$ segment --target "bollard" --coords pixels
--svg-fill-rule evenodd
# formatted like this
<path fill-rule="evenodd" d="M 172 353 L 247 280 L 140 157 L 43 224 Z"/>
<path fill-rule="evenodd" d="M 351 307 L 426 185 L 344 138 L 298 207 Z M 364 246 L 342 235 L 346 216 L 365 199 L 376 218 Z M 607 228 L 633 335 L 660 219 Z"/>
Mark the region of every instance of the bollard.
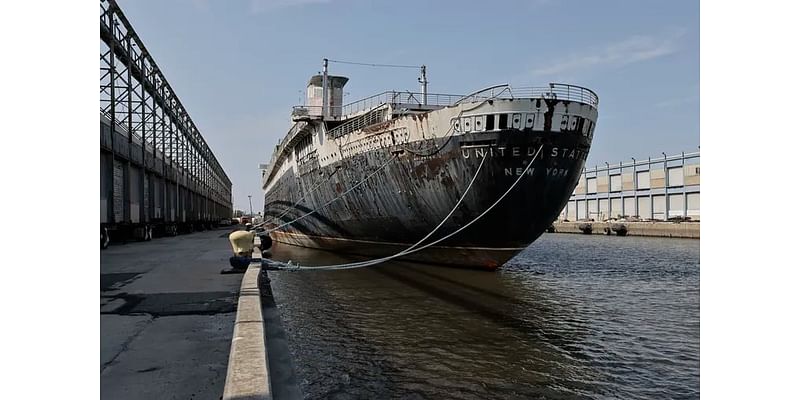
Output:
<path fill-rule="evenodd" d="M 272 240 L 268 233 L 259 233 L 258 236 L 260 240 L 260 246 L 259 246 L 262 251 L 270 249 L 272 245 Z"/>
<path fill-rule="evenodd" d="M 234 255 L 229 260 L 231 267 L 235 269 L 246 269 L 249 265 L 251 261 L 251 257 L 254 247 L 253 242 L 255 236 L 253 232 L 239 231 L 235 231 L 229 235 L 229 240 L 231 243 Z"/>

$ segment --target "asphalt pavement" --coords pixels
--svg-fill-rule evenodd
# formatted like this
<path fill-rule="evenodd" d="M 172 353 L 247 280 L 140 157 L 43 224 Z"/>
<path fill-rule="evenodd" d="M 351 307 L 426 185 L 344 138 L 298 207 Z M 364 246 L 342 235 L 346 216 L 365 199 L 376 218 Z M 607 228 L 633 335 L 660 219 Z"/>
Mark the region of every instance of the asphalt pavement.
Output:
<path fill-rule="evenodd" d="M 220 271 L 228 267 L 228 259 L 232 253 L 227 237 L 235 226 L 180 236 L 112 246 L 100 252 L 101 399 L 219 399 L 223 391 L 242 275 L 237 274 L 221 275 Z"/>

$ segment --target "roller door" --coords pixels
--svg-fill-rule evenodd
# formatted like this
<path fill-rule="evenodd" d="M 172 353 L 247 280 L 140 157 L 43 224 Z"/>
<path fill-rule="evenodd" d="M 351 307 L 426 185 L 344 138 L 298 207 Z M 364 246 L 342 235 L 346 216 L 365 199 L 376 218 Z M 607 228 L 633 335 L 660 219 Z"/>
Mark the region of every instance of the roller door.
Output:
<path fill-rule="evenodd" d="M 141 170 L 132 166 L 129 170 L 129 184 L 130 192 L 129 201 L 130 207 L 130 221 L 133 223 L 138 223 L 141 221 L 140 210 L 140 197 L 142 193 Z"/>
<path fill-rule="evenodd" d="M 577 206 L 578 218 L 576 219 L 583 219 L 588 218 L 587 209 L 587 202 L 584 200 L 582 200 L 577 202 Z"/>
<path fill-rule="evenodd" d="M 700 193 L 688 193 L 687 196 L 687 216 L 691 217 L 694 219 L 700 219 Z"/>
<path fill-rule="evenodd" d="M 648 189 L 651 187 L 650 182 L 650 172 L 648 171 L 641 171 L 636 173 L 637 184 L 637 188 L 640 189 Z"/>
<path fill-rule="evenodd" d="M 645 219 L 649 219 L 653 218 L 651 212 L 651 206 L 649 197 L 640 197 L 637 199 L 638 205 L 638 214 L 639 218 Z"/>
<path fill-rule="evenodd" d="M 620 198 L 612 198 L 611 201 L 611 210 L 610 217 L 613 218 L 617 218 L 623 215 L 624 215 L 622 207 L 622 199 Z"/>
<path fill-rule="evenodd" d="M 163 218 L 162 214 L 162 210 L 164 202 L 164 196 L 163 179 L 154 176 L 152 180 L 153 184 L 153 217 L 157 219 Z"/>
<path fill-rule="evenodd" d="M 624 215 L 628 216 L 632 216 L 637 215 L 636 209 L 635 207 L 636 203 L 636 199 L 633 197 L 625 197 L 623 201 L 623 207 Z"/>
<path fill-rule="evenodd" d="M 113 178 L 110 164 L 111 158 L 109 154 L 103 153 L 101 151 L 100 158 L 100 222 L 105 223 L 109 222 L 109 190 L 112 185 Z"/>
<path fill-rule="evenodd" d="M 597 211 L 598 209 L 597 200 L 588 200 L 587 205 L 587 218 L 591 218 L 596 219 L 598 218 Z"/>
<path fill-rule="evenodd" d="M 683 167 L 673 167 L 668 169 L 668 184 L 670 187 L 683 186 L 684 184 L 684 180 Z"/>
<path fill-rule="evenodd" d="M 152 175 L 145 173 L 145 178 L 143 184 L 143 198 L 142 196 L 143 204 L 143 213 L 144 213 L 142 217 L 144 222 L 150 222 L 152 213 L 151 206 L 151 195 Z"/>
<path fill-rule="evenodd" d="M 622 176 L 620 175 L 611 175 L 610 178 L 610 191 L 613 192 L 618 192 L 622 190 Z"/>
<path fill-rule="evenodd" d="M 123 163 L 118 160 L 114 160 L 113 183 L 113 207 L 114 213 L 112 222 L 120 222 L 124 221 L 124 209 L 126 202 L 124 201 L 125 197 L 125 186 L 124 182 L 125 176 Z"/>
<path fill-rule="evenodd" d="M 666 197 L 663 195 L 654 195 L 653 198 L 653 219 L 664 220 L 666 219 Z"/>
<path fill-rule="evenodd" d="M 670 194 L 669 197 L 669 217 L 680 217 L 684 216 L 684 194 Z"/>
<path fill-rule="evenodd" d="M 600 199 L 599 202 L 598 218 L 596 219 L 601 221 L 609 218 L 609 199 Z"/>
<path fill-rule="evenodd" d="M 591 194 L 593 193 L 597 193 L 597 178 L 588 178 L 587 181 L 587 193 Z"/>

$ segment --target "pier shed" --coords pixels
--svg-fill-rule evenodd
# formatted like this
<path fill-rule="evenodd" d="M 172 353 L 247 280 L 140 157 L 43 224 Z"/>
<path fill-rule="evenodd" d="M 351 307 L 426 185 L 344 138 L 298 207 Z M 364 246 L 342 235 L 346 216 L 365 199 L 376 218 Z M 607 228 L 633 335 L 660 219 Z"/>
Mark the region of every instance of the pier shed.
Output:
<path fill-rule="evenodd" d="M 623 217 L 637 217 L 644 220 L 668 220 L 672 218 L 688 218 L 694 220 L 700 220 L 700 152 L 673 155 L 637 160 L 631 157 L 631 161 L 585 168 L 580 177 L 576 187 L 567 204 L 558 219 L 574 221 L 586 219 L 601 221 Z"/>

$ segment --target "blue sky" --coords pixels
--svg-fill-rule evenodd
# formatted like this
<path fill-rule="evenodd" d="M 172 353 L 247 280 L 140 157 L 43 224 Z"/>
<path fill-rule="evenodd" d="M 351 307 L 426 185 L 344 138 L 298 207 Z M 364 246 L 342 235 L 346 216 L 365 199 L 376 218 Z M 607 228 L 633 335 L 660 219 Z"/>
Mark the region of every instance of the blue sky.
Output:
<path fill-rule="evenodd" d="M 118 0 L 122 8 L 187 109 L 234 184 L 234 207 L 248 209 L 247 194 L 253 195 L 253 210 L 260 210 L 263 204 L 258 163 L 267 163 L 274 147 L 288 129 L 290 106 L 297 104 L 309 77 L 321 70 L 321 58 L 373 63 L 428 65 L 429 92 L 462 94 L 501 82 L 519 86 L 540 86 L 555 81 L 590 87 L 600 96 L 600 115 L 587 165 L 696 150 L 699 142 L 699 4 L 695 1 L 616 0 L 445 1 L 289 0 Z M 417 70 L 381 69 L 331 63 L 330 73 L 349 76 L 345 101 L 352 101 L 386 90 L 418 90 Z"/>

